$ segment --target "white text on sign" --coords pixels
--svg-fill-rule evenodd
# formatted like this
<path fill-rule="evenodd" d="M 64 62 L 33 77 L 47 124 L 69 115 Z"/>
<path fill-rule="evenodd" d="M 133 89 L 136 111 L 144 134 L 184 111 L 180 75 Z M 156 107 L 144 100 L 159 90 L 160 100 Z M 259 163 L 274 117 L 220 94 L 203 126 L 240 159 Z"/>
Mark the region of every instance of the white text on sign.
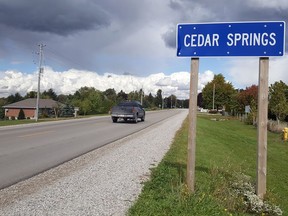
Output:
<path fill-rule="evenodd" d="M 227 46 L 248 46 L 246 47 L 253 46 L 275 46 L 276 44 L 276 33 L 272 32 L 273 33 L 269 33 L 263 32 L 265 33 L 229 33 L 226 38 L 226 42 Z M 219 46 L 219 41 L 220 37 L 219 34 L 186 34 L 184 37 L 184 46 L 187 47 L 212 47 Z"/>

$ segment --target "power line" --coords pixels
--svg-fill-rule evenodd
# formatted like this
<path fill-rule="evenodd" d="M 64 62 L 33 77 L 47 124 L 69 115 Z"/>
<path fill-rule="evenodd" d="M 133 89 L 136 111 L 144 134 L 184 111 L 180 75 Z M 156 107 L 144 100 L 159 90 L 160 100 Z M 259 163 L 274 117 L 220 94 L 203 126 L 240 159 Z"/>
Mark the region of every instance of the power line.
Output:
<path fill-rule="evenodd" d="M 80 63 L 76 60 L 70 58 L 66 58 L 68 57 L 60 54 L 60 53 L 53 50 L 49 48 L 46 48 L 46 59 L 48 58 L 57 63 L 65 67 L 69 67 L 70 68 L 74 66 L 81 68 L 86 68 L 83 65 L 79 64 Z"/>

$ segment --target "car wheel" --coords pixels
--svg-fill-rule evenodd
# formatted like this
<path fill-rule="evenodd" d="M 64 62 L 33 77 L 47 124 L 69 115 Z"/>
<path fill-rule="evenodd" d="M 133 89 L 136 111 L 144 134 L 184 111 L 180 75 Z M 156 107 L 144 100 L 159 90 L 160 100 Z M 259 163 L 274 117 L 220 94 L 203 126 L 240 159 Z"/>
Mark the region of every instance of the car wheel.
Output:
<path fill-rule="evenodd" d="M 117 117 L 112 117 L 113 124 L 114 123 L 116 123 L 118 119 Z"/>
<path fill-rule="evenodd" d="M 145 114 L 141 119 L 142 122 L 146 121 L 145 120 Z"/>

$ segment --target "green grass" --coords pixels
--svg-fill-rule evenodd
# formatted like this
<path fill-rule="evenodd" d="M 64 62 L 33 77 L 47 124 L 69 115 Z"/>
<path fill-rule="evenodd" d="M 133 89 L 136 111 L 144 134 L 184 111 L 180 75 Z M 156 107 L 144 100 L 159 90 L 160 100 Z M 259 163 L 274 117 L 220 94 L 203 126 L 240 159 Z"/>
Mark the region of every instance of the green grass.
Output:
<path fill-rule="evenodd" d="M 17 125 L 26 124 L 35 123 L 35 120 L 27 119 L 25 120 L 0 120 L 0 126 L 8 126 Z"/>
<path fill-rule="evenodd" d="M 152 169 L 151 180 L 144 183 L 144 188 L 137 201 L 129 210 L 129 215 L 195 215 L 200 216 L 213 215 L 254 215 L 246 212 L 239 197 L 233 197 L 230 192 L 231 185 L 235 179 L 235 173 L 243 173 L 252 177 L 253 183 L 256 183 L 257 137 L 257 129 L 252 126 L 245 125 L 241 122 L 237 120 L 217 121 L 212 121 L 210 116 L 198 116 L 197 125 L 196 168 L 196 181 L 194 194 L 189 193 L 185 184 L 186 176 L 188 121 L 184 121 L 182 129 L 178 131 L 174 141 L 169 151 L 158 166 Z M 267 182 L 267 194 L 266 199 L 274 204 L 279 205 L 284 212 L 284 215 L 288 215 L 288 204 L 287 200 L 288 192 L 288 175 L 287 171 L 288 159 L 288 143 L 283 143 L 279 134 L 268 133 L 268 159 Z"/>

